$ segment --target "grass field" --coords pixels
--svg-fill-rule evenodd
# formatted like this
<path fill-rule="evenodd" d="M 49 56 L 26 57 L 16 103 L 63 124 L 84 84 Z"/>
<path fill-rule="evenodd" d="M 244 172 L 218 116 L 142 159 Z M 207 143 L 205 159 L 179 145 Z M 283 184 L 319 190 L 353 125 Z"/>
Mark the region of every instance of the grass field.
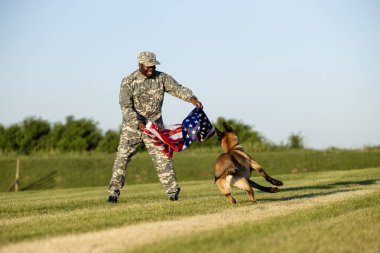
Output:
<path fill-rule="evenodd" d="M 95 153 L 79 155 L 72 154 L 54 155 L 44 154 L 20 157 L 20 190 L 38 190 L 72 188 L 100 186 L 107 186 L 111 176 L 111 172 L 115 154 L 100 154 Z M 380 167 L 380 149 L 364 150 L 327 150 L 323 151 L 313 150 L 295 150 L 276 152 L 262 152 L 256 153 L 251 150 L 246 150 L 271 174 L 279 174 L 345 170 L 375 167 Z M 214 163 L 221 151 L 219 149 L 209 150 L 189 149 L 174 155 L 174 163 L 178 179 L 184 181 L 209 180 L 214 178 Z M 157 175 L 148 153 L 142 152 L 134 156 L 128 167 L 126 184 L 154 183 L 158 181 Z M 0 157 L 0 192 L 7 191 L 15 176 L 16 156 L 4 156 Z"/>
<path fill-rule="evenodd" d="M 285 183 L 282 190 L 275 194 L 264 193 L 256 190 L 257 205 L 252 205 L 245 194 L 237 190 L 234 194 L 238 202 L 234 207 L 220 194 L 212 180 L 181 182 L 182 189 L 180 201 L 176 202 L 168 201 L 159 183 L 130 185 L 123 189 L 120 201 L 117 205 L 106 204 L 107 193 L 105 187 L 96 187 L 50 190 L 28 191 L 13 193 L 0 193 L 0 252 L 186 252 L 380 252 L 380 167 L 367 169 L 313 172 L 294 174 L 271 174 Z M 255 182 L 267 185 L 262 178 L 254 177 Z"/>

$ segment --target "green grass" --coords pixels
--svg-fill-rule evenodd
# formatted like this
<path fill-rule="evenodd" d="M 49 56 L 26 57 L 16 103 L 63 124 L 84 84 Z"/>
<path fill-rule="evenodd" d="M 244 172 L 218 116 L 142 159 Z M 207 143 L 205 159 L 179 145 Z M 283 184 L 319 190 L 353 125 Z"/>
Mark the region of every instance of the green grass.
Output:
<path fill-rule="evenodd" d="M 109 182 L 115 154 L 98 154 L 92 153 L 80 155 L 67 154 L 59 155 L 42 155 L 22 156 L 20 166 L 20 190 L 33 190 L 56 189 L 101 186 L 106 186 Z M 270 174 L 276 174 L 299 173 L 321 171 L 332 171 L 376 167 L 380 167 L 380 149 L 370 150 L 342 150 L 314 151 L 308 150 L 255 153 L 251 150 L 247 150 L 266 170 Z M 214 178 L 214 164 L 220 150 L 189 149 L 174 155 L 174 163 L 178 178 L 180 181 L 209 180 Z M 136 154 L 128 166 L 126 184 L 133 184 L 156 183 L 158 179 L 150 157 L 146 152 Z M 15 175 L 16 157 L 2 155 L 0 159 L 0 192 L 6 191 L 14 179 Z"/>
<path fill-rule="evenodd" d="M 136 250 L 133 252 L 176 252 L 176 249 L 181 249 L 181 252 L 216 252 L 220 253 L 229 252 L 300 252 L 379 252 L 380 246 L 378 239 L 380 235 L 380 192 L 371 195 L 358 200 L 349 200 L 327 206 L 316 207 L 315 209 L 293 213 L 289 215 L 259 222 L 250 222 L 229 227 L 175 238 L 167 241 L 147 245 Z"/>
<path fill-rule="evenodd" d="M 150 184 L 128 185 L 122 191 L 120 201 L 117 205 L 106 204 L 106 187 L 99 187 L 0 193 L 0 246 L 70 234 L 74 234 L 152 222 L 179 219 L 207 214 L 215 214 L 246 208 L 250 210 L 269 208 L 278 205 L 291 206 L 294 200 L 305 204 L 317 197 L 334 196 L 334 194 L 354 192 L 360 190 L 377 188 L 380 180 L 380 168 L 367 169 L 293 174 L 272 175 L 285 182 L 283 190 L 275 194 L 264 193 L 256 190 L 257 205 L 252 206 L 244 192 L 236 191 L 234 195 L 239 203 L 233 207 L 219 192 L 212 180 L 181 182 L 182 191 L 179 203 L 168 201 L 159 183 Z M 313 208 L 307 208 L 271 218 L 223 227 L 184 236 L 175 236 L 161 242 L 154 242 L 135 249 L 139 252 L 182 252 L 340 252 L 379 252 L 380 220 L 380 193 L 376 192 L 356 199 L 339 200 L 329 205 L 317 205 Z M 254 177 L 255 182 L 266 184 L 262 178 Z"/>

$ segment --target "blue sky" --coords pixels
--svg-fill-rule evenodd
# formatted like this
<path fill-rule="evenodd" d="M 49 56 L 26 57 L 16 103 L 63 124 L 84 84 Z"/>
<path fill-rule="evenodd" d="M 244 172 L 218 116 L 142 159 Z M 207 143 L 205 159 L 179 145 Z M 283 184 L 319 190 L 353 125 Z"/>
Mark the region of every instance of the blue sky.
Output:
<path fill-rule="evenodd" d="M 121 79 L 137 68 L 137 56 L 140 51 L 154 51 L 161 64 L 157 69 L 172 75 L 178 82 L 192 89 L 204 105 L 209 118 L 214 121 L 220 116 L 241 121 L 252 126 L 270 140 L 277 143 L 284 142 L 291 133 L 301 133 L 307 147 L 320 149 L 332 146 L 350 148 L 380 144 L 380 3 L 376 1 L 325 0 L 317 1 L 122 1 L 96 1 L 0 0 L 0 124 L 6 126 L 20 122 L 27 116 L 39 117 L 52 123 L 65 121 L 66 116 L 72 115 L 76 118 L 87 118 L 96 121 L 102 130 L 117 129 L 121 123 L 121 114 L 118 102 L 118 96 Z M 162 114 L 166 124 L 179 123 L 192 109 L 192 105 L 166 95 Z"/>

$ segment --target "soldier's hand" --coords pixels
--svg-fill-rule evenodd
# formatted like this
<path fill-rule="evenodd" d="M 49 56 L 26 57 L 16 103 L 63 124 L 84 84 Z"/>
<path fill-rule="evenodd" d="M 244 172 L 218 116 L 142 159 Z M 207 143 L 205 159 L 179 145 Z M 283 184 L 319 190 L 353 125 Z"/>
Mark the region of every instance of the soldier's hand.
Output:
<path fill-rule="evenodd" d="M 140 122 L 138 125 L 138 129 L 143 132 L 145 128 L 145 125 L 144 124 Z"/>
<path fill-rule="evenodd" d="M 201 109 L 203 109 L 203 106 L 201 102 L 199 101 L 198 100 L 196 97 L 191 97 L 191 103 L 195 106 Z"/>

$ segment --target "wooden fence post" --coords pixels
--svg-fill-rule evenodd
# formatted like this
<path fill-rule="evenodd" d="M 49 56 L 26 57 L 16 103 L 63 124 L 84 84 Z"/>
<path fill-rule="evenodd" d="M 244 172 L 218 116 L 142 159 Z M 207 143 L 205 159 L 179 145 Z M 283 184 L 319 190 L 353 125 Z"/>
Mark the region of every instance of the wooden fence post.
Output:
<path fill-rule="evenodd" d="M 16 161 L 16 170 L 15 185 L 15 191 L 18 192 L 19 190 L 19 176 L 20 162 L 20 158 L 18 157 Z"/>
<path fill-rule="evenodd" d="M 15 179 L 9 187 L 8 190 L 8 192 L 12 191 L 13 187 L 17 193 L 19 190 L 19 178 L 20 162 L 20 158 L 17 158 L 16 163 L 16 172 Z"/>

